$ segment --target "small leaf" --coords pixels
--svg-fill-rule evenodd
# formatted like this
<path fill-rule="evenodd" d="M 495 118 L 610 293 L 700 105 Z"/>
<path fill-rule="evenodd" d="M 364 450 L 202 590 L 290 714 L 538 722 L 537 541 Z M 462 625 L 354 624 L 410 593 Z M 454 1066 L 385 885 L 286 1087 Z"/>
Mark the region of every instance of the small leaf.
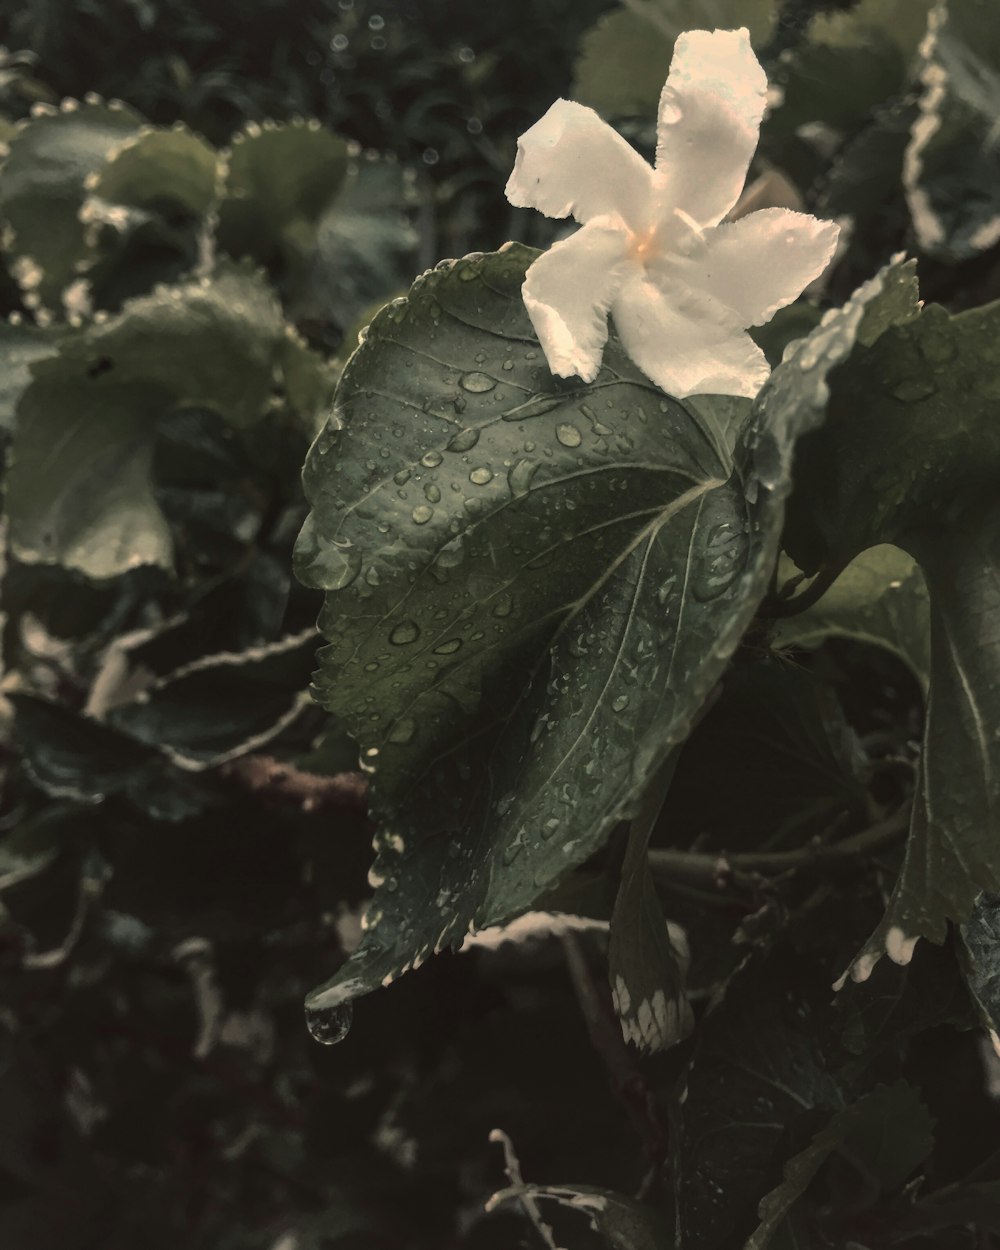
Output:
<path fill-rule="evenodd" d="M 88 253 L 84 226 L 78 215 L 87 193 L 87 180 L 97 175 L 110 152 L 142 125 L 138 115 L 118 103 L 87 102 L 71 109 L 44 111 L 19 125 L 0 177 L 0 217 L 4 224 L 4 247 L 10 269 L 21 286 L 28 308 L 59 309 L 63 292 L 77 276 L 77 265 L 86 262 Z"/>
<path fill-rule="evenodd" d="M 797 646 L 812 649 L 832 637 L 846 638 L 882 647 L 894 653 L 909 667 L 926 694 L 930 677 L 930 611 L 925 578 L 913 558 L 896 547 L 884 544 L 869 549 L 855 558 L 816 604 L 801 613 L 780 619 L 772 636 L 772 645 L 778 649 Z"/>

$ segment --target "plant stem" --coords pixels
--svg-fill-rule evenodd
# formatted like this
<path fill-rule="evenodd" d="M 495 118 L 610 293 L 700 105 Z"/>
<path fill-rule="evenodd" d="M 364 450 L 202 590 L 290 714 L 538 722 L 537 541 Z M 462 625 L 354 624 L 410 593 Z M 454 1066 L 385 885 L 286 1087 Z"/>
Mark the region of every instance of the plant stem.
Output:
<path fill-rule="evenodd" d="M 760 877 L 777 877 L 826 866 L 835 867 L 856 863 L 899 841 L 909 827 L 910 806 L 906 803 L 885 819 L 832 845 L 814 841 L 793 850 L 770 852 L 751 852 L 728 855 L 724 852 L 702 853 L 656 848 L 649 851 L 649 866 L 655 877 L 665 882 L 678 880 L 697 885 L 713 885 L 719 890 L 733 883 L 757 882 Z"/>

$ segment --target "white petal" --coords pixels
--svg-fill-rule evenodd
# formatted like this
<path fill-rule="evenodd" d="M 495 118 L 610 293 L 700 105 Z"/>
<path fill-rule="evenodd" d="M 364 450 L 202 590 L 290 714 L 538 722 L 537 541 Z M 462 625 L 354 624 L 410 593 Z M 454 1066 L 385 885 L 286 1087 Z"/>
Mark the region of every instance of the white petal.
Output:
<path fill-rule="evenodd" d="M 525 306 L 546 356 L 551 371 L 559 377 L 579 376 L 588 383 L 597 376 L 608 335 L 607 316 L 611 301 L 619 288 L 628 265 L 628 234 L 622 229 L 608 225 L 606 221 L 592 221 L 567 239 L 556 243 L 529 267 L 522 289 Z"/>
<path fill-rule="evenodd" d="M 516 206 L 534 208 L 551 217 L 562 218 L 572 214 L 581 224 L 601 215 L 616 214 L 637 228 L 646 225 L 651 204 L 653 173 L 646 161 L 591 108 L 562 99 L 556 101 L 541 119 L 520 137 L 514 169 L 505 188 L 508 200 Z"/>
<path fill-rule="evenodd" d="M 703 227 L 717 224 L 735 204 L 743 188 L 749 164 L 755 150 L 766 100 L 767 78 L 752 50 L 746 28 L 735 31 L 687 31 L 677 38 L 668 76 L 659 103 L 656 175 L 666 210 L 681 208 Z"/>
<path fill-rule="evenodd" d="M 723 224 L 707 233 L 703 250 L 688 257 L 669 257 L 666 264 L 672 281 L 678 281 L 706 294 L 730 312 L 741 327 L 765 324 L 778 309 L 792 302 L 828 266 L 837 244 L 839 225 L 779 207 L 757 211 L 735 222 Z"/>
<path fill-rule="evenodd" d="M 662 291 L 646 277 L 629 273 L 612 305 L 612 316 L 624 349 L 644 373 L 663 390 L 678 398 L 698 394 L 724 394 L 754 397 L 770 373 L 764 354 L 743 330 L 712 317 L 704 318 L 700 308 L 687 309 L 679 303 L 685 292 Z"/>

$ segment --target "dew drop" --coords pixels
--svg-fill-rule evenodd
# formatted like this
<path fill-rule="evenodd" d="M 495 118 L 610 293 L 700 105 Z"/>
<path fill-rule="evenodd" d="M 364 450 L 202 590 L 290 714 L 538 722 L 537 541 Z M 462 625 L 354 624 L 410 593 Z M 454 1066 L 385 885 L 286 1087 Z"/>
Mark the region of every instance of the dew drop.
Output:
<path fill-rule="evenodd" d="M 513 465 L 508 472 L 507 479 L 511 493 L 516 499 L 529 493 L 532 479 L 539 466 L 537 461 L 522 458 Z"/>
<path fill-rule="evenodd" d="M 314 1040 L 324 1045 L 333 1045 L 342 1041 L 347 1035 L 350 1029 L 353 1017 L 353 1005 L 349 1002 L 326 1008 L 309 1006 L 308 1002 L 305 1007 L 305 1018 L 308 1031 Z"/>
<path fill-rule="evenodd" d="M 455 637 L 444 642 L 433 648 L 434 653 L 440 655 L 454 654 L 462 645 L 462 640 Z"/>
<path fill-rule="evenodd" d="M 568 423 L 564 423 L 559 425 L 556 430 L 556 437 L 561 444 L 569 448 L 574 448 L 580 446 L 582 439 L 580 432 L 576 426 Z"/>
<path fill-rule="evenodd" d="M 504 618 L 510 615 L 513 607 L 513 597 L 508 593 L 504 592 L 499 596 L 492 610 L 494 616 L 500 618 Z"/>
<path fill-rule="evenodd" d="M 629 696 L 627 695 L 623 694 L 616 697 L 612 703 L 612 710 L 617 713 L 625 710 L 629 704 Z"/>
<path fill-rule="evenodd" d="M 447 445 L 448 450 L 454 452 L 464 452 L 472 449 L 479 442 L 480 432 L 477 428 L 469 428 L 461 430 L 454 435 Z"/>
<path fill-rule="evenodd" d="M 440 452 L 433 450 L 425 453 L 421 460 L 422 465 L 427 468 L 434 468 L 438 466 L 442 463 L 443 457 Z"/>
<path fill-rule="evenodd" d="M 473 371 L 464 374 L 459 378 L 459 383 L 464 390 L 477 394 L 489 392 L 496 386 L 496 379 L 485 373 L 477 371 Z"/>
<path fill-rule="evenodd" d="M 409 480 L 411 476 L 411 470 L 407 468 L 399 470 L 395 475 L 393 479 L 396 484 L 400 486 L 405 485 Z"/>
<path fill-rule="evenodd" d="M 551 817 L 543 822 L 539 830 L 540 835 L 543 840 L 549 840 L 557 833 L 561 823 L 559 818 Z"/>
<path fill-rule="evenodd" d="M 425 504 L 415 506 L 411 514 L 414 524 L 421 525 L 425 524 L 431 520 L 434 514 L 433 508 Z"/>
<path fill-rule="evenodd" d="M 395 626 L 389 636 L 390 642 L 396 645 L 406 645 L 412 643 L 420 637 L 420 628 L 413 620 L 404 620 Z"/>
<path fill-rule="evenodd" d="M 471 471 L 469 475 L 470 481 L 477 485 L 486 485 L 493 479 L 494 475 L 491 469 L 481 466 Z"/>
<path fill-rule="evenodd" d="M 440 502 L 441 496 L 440 488 L 433 484 L 427 484 L 424 488 L 424 494 L 430 503 L 436 503 Z"/>

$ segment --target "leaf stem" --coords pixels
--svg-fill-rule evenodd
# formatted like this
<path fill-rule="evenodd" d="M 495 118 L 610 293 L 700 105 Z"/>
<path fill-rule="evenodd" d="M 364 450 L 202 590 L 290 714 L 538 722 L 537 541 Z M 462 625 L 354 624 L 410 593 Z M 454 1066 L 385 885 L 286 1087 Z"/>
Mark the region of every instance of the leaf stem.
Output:
<path fill-rule="evenodd" d="M 654 876 L 664 882 L 681 881 L 697 885 L 714 885 L 716 889 L 723 889 L 730 884 L 753 883 L 764 877 L 778 877 L 827 866 L 837 867 L 856 863 L 901 840 L 909 826 L 910 808 L 908 802 L 881 821 L 832 845 L 814 841 L 793 850 L 770 852 L 751 852 L 728 855 L 724 852 L 704 853 L 655 848 L 649 851 L 649 867 Z"/>
<path fill-rule="evenodd" d="M 759 616 L 771 618 L 780 618 L 797 615 L 818 602 L 834 583 L 847 566 L 850 560 L 842 559 L 823 565 L 803 592 L 790 598 L 775 598 L 765 601 L 757 612 Z"/>

